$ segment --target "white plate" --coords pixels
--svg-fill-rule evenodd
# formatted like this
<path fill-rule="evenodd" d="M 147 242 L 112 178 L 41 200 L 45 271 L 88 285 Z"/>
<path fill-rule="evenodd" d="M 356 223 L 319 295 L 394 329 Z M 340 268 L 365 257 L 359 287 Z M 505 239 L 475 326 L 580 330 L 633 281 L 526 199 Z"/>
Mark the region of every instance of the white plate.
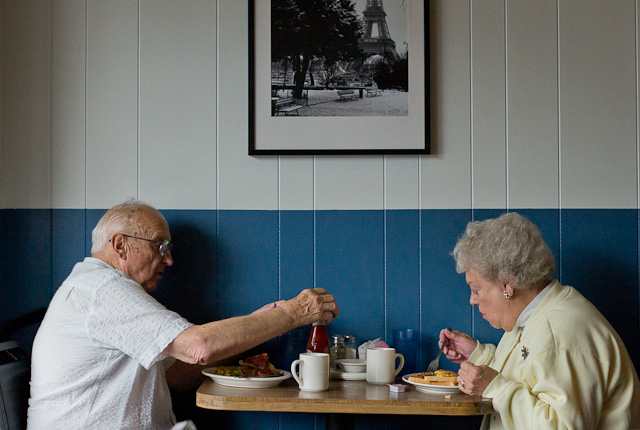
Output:
<path fill-rule="evenodd" d="M 205 369 L 201 372 L 205 375 L 209 377 L 215 382 L 221 385 L 232 387 L 245 388 L 265 388 L 277 386 L 283 381 L 291 377 L 291 373 L 283 370 L 275 369 L 284 374 L 282 376 L 268 377 L 241 377 L 218 375 L 214 373 L 216 368 L 214 367 Z"/>
<path fill-rule="evenodd" d="M 338 370 L 331 370 L 330 375 L 331 379 L 352 380 L 350 381 L 357 380 L 366 380 L 366 372 L 346 372 Z"/>
<path fill-rule="evenodd" d="M 415 386 L 416 390 L 429 393 L 442 394 L 452 394 L 460 392 L 458 386 L 447 386 L 435 385 L 413 382 L 408 379 L 415 374 L 413 373 L 402 376 L 402 380 L 407 383 Z"/>

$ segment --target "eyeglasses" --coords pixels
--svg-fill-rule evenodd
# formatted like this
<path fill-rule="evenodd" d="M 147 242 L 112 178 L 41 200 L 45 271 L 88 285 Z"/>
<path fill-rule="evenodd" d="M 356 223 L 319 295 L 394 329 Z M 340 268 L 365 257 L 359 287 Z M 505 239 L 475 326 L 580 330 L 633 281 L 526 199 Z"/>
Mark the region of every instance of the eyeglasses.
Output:
<path fill-rule="evenodd" d="M 157 244 L 159 244 L 159 250 L 160 256 L 164 256 L 167 252 L 170 252 L 173 246 L 172 242 L 169 240 L 165 240 L 160 243 L 157 241 L 149 239 L 123 234 L 123 236 L 127 237 L 146 241 L 151 242 Z"/>

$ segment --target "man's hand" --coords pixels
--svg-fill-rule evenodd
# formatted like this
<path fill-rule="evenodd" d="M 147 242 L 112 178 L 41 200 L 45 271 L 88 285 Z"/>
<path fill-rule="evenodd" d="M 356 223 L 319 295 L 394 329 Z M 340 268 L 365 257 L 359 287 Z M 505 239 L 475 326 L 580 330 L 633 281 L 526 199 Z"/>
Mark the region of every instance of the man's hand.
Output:
<path fill-rule="evenodd" d="M 439 347 L 445 342 L 447 342 L 443 350 L 449 360 L 455 363 L 459 364 L 468 360 L 469 357 L 473 352 L 477 346 L 477 341 L 470 336 L 457 330 L 442 329 L 440 333 Z"/>
<path fill-rule="evenodd" d="M 331 322 L 333 318 L 337 317 L 340 311 L 335 302 L 335 298 L 322 288 L 316 288 L 314 289 L 305 289 L 296 297 L 281 305 L 287 309 L 298 323 L 298 325 L 306 325 L 320 321 L 327 323 Z"/>
<path fill-rule="evenodd" d="M 487 366 L 477 366 L 467 361 L 461 363 L 461 364 L 457 379 L 460 390 L 469 395 L 482 395 L 488 386 L 498 374 L 498 372 L 492 368 Z"/>

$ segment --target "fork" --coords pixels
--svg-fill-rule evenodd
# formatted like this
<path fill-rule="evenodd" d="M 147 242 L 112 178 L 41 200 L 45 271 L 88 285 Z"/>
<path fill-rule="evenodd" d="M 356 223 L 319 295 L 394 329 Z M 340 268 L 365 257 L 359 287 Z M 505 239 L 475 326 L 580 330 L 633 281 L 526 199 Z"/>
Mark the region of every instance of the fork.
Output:
<path fill-rule="evenodd" d="M 439 359 L 443 351 L 446 342 L 443 342 L 443 343 L 436 358 L 429 363 L 426 374 L 434 372 L 438 369 L 439 363 Z M 448 327 L 447 330 L 452 331 L 452 329 Z"/>

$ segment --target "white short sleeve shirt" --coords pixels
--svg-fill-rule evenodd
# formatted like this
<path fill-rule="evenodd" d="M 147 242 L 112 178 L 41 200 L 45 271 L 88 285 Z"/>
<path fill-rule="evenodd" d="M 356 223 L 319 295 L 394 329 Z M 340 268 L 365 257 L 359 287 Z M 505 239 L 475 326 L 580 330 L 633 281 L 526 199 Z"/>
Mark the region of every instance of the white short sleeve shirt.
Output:
<path fill-rule="evenodd" d="M 168 310 L 147 293 L 140 285 L 102 260 L 89 257 L 76 266 L 54 296 L 34 341 L 32 359 L 31 397 L 29 401 L 28 430 L 48 429 L 169 429 L 176 423 L 164 371 L 175 361 L 160 354 L 165 347 L 192 324 L 174 312 Z"/>

